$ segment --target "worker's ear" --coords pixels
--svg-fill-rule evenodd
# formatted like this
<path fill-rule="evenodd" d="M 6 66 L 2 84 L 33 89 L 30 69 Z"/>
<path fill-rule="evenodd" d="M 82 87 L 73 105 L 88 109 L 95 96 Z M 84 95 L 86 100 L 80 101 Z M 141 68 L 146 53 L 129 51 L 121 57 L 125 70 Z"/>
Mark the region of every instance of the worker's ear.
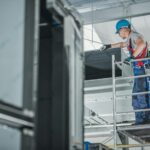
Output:
<path fill-rule="evenodd" d="M 131 29 L 130 28 L 126 28 L 127 31 L 130 32 L 131 32 Z"/>
<path fill-rule="evenodd" d="M 128 25 L 128 27 L 131 31 L 131 25 Z"/>

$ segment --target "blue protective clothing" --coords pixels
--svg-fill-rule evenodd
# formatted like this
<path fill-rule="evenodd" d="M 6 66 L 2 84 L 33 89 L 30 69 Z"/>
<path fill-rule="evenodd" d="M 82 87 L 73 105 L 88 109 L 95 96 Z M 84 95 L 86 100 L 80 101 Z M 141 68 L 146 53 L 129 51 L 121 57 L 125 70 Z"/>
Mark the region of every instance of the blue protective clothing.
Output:
<path fill-rule="evenodd" d="M 150 94 L 144 94 L 142 95 L 136 95 L 132 96 L 132 105 L 134 110 L 141 109 L 148 109 L 150 105 Z M 145 77 L 141 78 L 135 78 L 134 81 L 133 89 L 133 93 L 144 92 L 149 91 L 150 88 L 148 89 L 149 78 Z M 132 63 L 132 64 L 134 76 L 144 75 L 146 74 L 145 69 L 145 63 L 150 64 L 149 61 L 141 60 L 143 61 L 133 62 Z M 150 120 L 150 112 L 136 112 L 135 115 L 136 120 L 136 124 L 140 124 L 146 122 Z M 132 44 L 131 37 L 129 40 L 128 47 L 127 47 L 130 53 L 130 57 L 133 58 L 134 48 L 133 50 Z M 148 49 L 147 48 L 147 43 L 146 46 L 143 50 L 142 54 L 134 59 L 138 59 L 145 58 L 147 57 L 147 53 Z"/>
<path fill-rule="evenodd" d="M 149 108 L 149 101 L 148 103 L 149 99 L 148 94 L 144 94 L 142 95 L 138 95 L 132 96 L 132 105 L 134 110 L 141 109 L 145 109 Z M 133 93 L 144 92 L 148 91 L 147 84 L 147 78 L 145 77 L 141 78 L 135 78 L 134 80 Z M 136 120 L 136 124 L 140 124 L 144 122 L 149 120 L 150 118 L 149 112 L 136 112 L 135 114 Z M 143 75 L 145 75 L 145 70 L 144 66 L 142 67 L 137 67 L 133 66 L 133 68 L 134 76 Z"/>

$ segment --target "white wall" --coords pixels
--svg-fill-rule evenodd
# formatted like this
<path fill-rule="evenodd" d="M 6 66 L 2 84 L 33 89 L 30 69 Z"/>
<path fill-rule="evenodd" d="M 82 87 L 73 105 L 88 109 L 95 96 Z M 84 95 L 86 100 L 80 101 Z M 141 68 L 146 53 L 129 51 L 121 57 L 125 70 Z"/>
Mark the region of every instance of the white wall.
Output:
<path fill-rule="evenodd" d="M 102 42 L 106 44 L 110 43 L 114 43 L 122 41 L 122 39 L 118 36 L 120 35 L 116 34 L 115 35 L 116 29 L 115 27 L 118 20 L 114 21 L 113 21 L 101 23 L 94 24 L 94 27 L 96 31 Z M 137 31 L 138 32 L 142 34 L 149 43 L 150 45 L 150 35 L 149 37 L 150 31 L 150 15 L 147 15 L 145 16 L 130 18 L 129 21 L 132 25 L 132 29 Z"/>
<path fill-rule="evenodd" d="M 102 45 L 102 43 L 96 31 L 95 32 L 95 28 L 91 25 L 86 25 L 83 27 L 84 35 L 84 51 L 89 51 L 97 49 L 101 49 L 100 48 Z"/>
<path fill-rule="evenodd" d="M 18 131 L 20 130 L 13 129 L 6 126 L 0 125 L 0 150 L 20 150 L 21 144 L 20 146 L 21 142 L 21 132 Z"/>
<path fill-rule="evenodd" d="M 0 23 L 1 21 L 0 30 L 0 99 L 15 105 L 20 106 L 22 105 L 22 92 L 23 72 L 23 61 L 24 31 L 24 0 L 0 0 Z"/>

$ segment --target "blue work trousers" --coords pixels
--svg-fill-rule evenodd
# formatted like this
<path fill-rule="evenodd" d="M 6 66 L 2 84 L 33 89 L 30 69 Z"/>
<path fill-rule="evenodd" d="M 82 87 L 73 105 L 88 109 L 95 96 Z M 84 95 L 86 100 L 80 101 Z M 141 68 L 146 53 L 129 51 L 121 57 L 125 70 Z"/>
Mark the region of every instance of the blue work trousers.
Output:
<path fill-rule="evenodd" d="M 138 95 L 132 96 L 132 105 L 134 110 L 142 109 L 146 109 L 150 108 L 149 105 L 149 100 L 150 94 L 144 94 L 142 95 Z M 149 90 L 148 87 L 148 82 L 149 78 L 145 77 L 141 77 L 143 78 L 135 78 L 134 80 L 133 93 L 144 92 L 148 91 Z M 150 112 L 136 112 L 135 115 L 136 120 L 136 124 L 140 124 L 146 121 L 150 120 Z M 134 76 L 145 75 L 145 68 L 143 67 L 133 67 Z"/>

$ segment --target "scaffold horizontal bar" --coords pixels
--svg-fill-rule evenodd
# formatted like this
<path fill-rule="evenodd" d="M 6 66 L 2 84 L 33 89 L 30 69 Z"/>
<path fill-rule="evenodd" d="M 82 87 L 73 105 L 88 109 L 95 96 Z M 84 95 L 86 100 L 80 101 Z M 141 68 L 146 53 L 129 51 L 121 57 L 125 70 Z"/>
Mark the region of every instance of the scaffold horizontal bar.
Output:
<path fill-rule="evenodd" d="M 150 60 L 150 58 L 143 58 L 141 59 L 133 59 L 129 62 L 136 62 L 141 61 Z M 119 61 L 114 63 L 119 63 L 120 64 L 124 63 L 124 61 Z"/>
<path fill-rule="evenodd" d="M 115 125 L 111 124 L 104 124 L 102 125 L 92 125 L 86 126 L 84 127 L 88 129 L 91 128 L 111 128 Z M 116 125 L 117 127 L 128 126 L 132 125 L 132 123 L 121 123 Z"/>
<path fill-rule="evenodd" d="M 150 74 L 146 74 L 146 75 L 133 76 L 127 77 L 118 77 L 114 79 L 117 81 L 123 80 L 132 79 L 139 78 L 150 77 Z"/>
<path fill-rule="evenodd" d="M 116 114 L 127 114 L 137 112 L 145 112 L 150 111 L 150 109 L 137 109 L 139 110 L 135 110 L 124 112 L 116 112 Z"/>
<path fill-rule="evenodd" d="M 117 148 L 130 148 L 143 147 L 150 147 L 150 144 L 130 144 L 128 145 L 117 145 Z M 110 148 L 114 148 L 113 145 L 105 145 Z"/>
<path fill-rule="evenodd" d="M 145 91 L 147 92 L 141 92 L 128 94 L 120 95 L 116 95 L 116 97 L 120 97 L 133 96 L 139 95 L 150 94 L 150 91 Z"/>

